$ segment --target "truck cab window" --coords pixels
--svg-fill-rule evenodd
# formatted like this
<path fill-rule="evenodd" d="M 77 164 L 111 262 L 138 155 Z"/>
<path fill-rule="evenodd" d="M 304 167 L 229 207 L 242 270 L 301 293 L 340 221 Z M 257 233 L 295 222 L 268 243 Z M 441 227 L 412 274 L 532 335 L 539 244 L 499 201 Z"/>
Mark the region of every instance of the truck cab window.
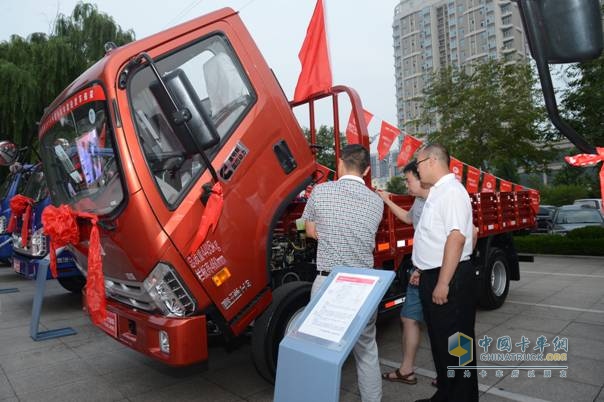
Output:
<path fill-rule="evenodd" d="M 209 159 L 213 158 L 255 102 L 256 97 L 247 77 L 224 37 L 220 35 L 214 35 L 157 61 L 156 64 L 161 74 L 166 76 L 174 72 L 184 73 L 195 93 L 189 94 L 210 118 L 209 124 L 213 124 L 220 137 L 220 143 L 206 151 Z M 157 79 L 148 66 L 143 68 L 135 73 L 129 84 L 129 94 L 139 141 L 149 168 L 163 197 L 169 205 L 174 206 L 189 189 L 194 181 L 205 170 L 199 153 L 195 154 L 187 153 L 176 134 L 170 121 L 171 117 L 161 106 L 162 102 L 158 98 Z"/>

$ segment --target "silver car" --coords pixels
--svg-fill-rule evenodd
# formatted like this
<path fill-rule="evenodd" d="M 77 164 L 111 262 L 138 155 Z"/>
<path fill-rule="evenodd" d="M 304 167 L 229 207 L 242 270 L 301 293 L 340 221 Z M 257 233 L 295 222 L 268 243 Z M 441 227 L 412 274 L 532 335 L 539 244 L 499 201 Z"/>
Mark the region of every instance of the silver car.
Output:
<path fill-rule="evenodd" d="M 553 216 L 551 233 L 564 235 L 574 229 L 589 226 L 600 226 L 604 227 L 604 219 L 598 209 L 575 205 L 566 205 L 558 208 Z"/>

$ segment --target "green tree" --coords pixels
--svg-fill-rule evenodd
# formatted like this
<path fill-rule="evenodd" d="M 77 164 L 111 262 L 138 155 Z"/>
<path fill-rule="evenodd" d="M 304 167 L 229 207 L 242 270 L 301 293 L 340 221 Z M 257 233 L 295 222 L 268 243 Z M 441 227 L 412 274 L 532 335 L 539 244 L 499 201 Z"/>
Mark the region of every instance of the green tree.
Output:
<path fill-rule="evenodd" d="M 8 139 L 19 145 L 32 145 L 37 133 L 37 122 L 42 115 L 44 110 L 63 89 L 87 68 L 104 55 L 104 42 L 112 41 L 119 45 L 134 41 L 134 32 L 122 30 L 110 16 L 99 11 L 96 5 L 86 3 L 78 3 L 70 16 L 58 15 L 51 34 L 34 33 L 25 38 L 14 35 L 7 41 L 0 42 L 0 135 L 2 139 Z"/>
<path fill-rule="evenodd" d="M 318 162 L 332 170 L 336 170 L 335 149 L 335 139 L 333 127 L 329 127 L 322 124 L 316 131 L 316 146 L 313 148 L 316 153 Z M 307 127 L 303 129 L 305 135 L 310 143 L 310 131 Z M 340 138 L 342 139 L 342 134 L 340 134 Z"/>
<path fill-rule="evenodd" d="M 519 63 L 508 65 L 501 61 L 490 61 L 486 63 L 474 65 L 470 68 L 450 68 L 442 69 L 433 75 L 430 83 L 425 90 L 425 101 L 422 119 L 424 123 L 437 123 L 438 130 L 428 136 L 429 141 L 440 143 L 449 149 L 450 153 L 466 163 L 495 172 L 502 177 L 511 180 L 516 179 L 515 173 L 520 165 L 527 172 L 538 170 L 548 162 L 552 155 L 542 142 L 545 126 L 545 112 L 538 102 L 539 96 L 531 69 L 527 64 Z"/>
<path fill-rule="evenodd" d="M 390 179 L 386 184 L 386 190 L 391 193 L 398 194 L 406 194 L 407 192 L 407 188 L 405 184 L 405 180 L 401 177 L 399 176 L 394 176 L 390 178 Z"/>

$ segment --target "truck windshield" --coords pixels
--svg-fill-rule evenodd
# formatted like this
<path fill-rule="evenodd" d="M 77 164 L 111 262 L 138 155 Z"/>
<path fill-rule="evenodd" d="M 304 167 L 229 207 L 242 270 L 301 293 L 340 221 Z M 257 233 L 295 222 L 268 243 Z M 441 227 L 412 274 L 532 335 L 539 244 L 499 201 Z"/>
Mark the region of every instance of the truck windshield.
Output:
<path fill-rule="evenodd" d="M 48 196 L 48 191 L 43 171 L 39 168 L 33 172 L 27 181 L 27 183 L 23 191 L 23 195 L 32 199 L 37 203 L 42 200 Z"/>
<path fill-rule="evenodd" d="M 220 137 L 220 143 L 205 152 L 211 160 L 250 109 L 256 100 L 256 96 L 242 67 L 225 38 L 217 34 L 179 50 L 155 62 L 159 70 L 164 75 L 175 72 L 184 75 L 191 85 L 189 96 L 195 100 L 195 107 L 204 108 Z M 174 132 L 169 122 L 171 118 L 170 114 L 163 110 L 157 97 L 158 81 L 149 67 L 145 67 L 135 73 L 129 85 L 129 92 L 137 134 L 149 168 L 162 195 L 168 204 L 172 206 L 178 202 L 205 169 L 198 154 L 186 154 L 178 137 Z"/>
<path fill-rule="evenodd" d="M 94 85 L 77 93 L 65 101 L 42 122 L 40 132 L 42 155 L 48 186 L 55 204 L 68 204 L 77 211 L 90 212 L 100 215 L 108 214 L 122 202 L 124 194 L 120 179 L 113 139 L 107 120 L 107 112 L 104 92 L 100 85 Z"/>

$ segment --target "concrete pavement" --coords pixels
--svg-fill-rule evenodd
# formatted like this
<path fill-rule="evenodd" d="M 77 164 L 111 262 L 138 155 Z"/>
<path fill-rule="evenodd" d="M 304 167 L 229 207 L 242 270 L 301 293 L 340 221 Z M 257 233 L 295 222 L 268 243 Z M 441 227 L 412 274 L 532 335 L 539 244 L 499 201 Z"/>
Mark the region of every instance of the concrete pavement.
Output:
<path fill-rule="evenodd" d="M 48 282 L 40 329 L 50 329 L 69 325 L 78 331 L 77 335 L 35 343 L 29 336 L 30 311 L 34 292 L 34 282 L 21 279 L 7 267 L 0 267 L 0 288 L 19 287 L 20 293 L 0 294 L 0 401 L 143 401 L 188 400 L 211 401 L 272 401 L 273 388 L 258 376 L 251 361 L 249 342 L 245 341 L 235 350 L 227 353 L 221 346 L 210 347 L 210 358 L 206 364 L 180 369 L 167 367 L 122 346 L 94 327 L 82 312 L 80 297 L 68 293 L 52 280 Z M 531 340 L 531 349 L 541 335 L 551 344 L 555 336 L 568 339 L 568 356 L 566 378 L 560 378 L 560 370 L 552 370 L 552 378 L 544 378 L 544 370 L 535 370 L 535 378 L 530 378 L 528 370 L 519 370 L 519 378 L 514 378 L 511 369 L 501 369 L 501 376 L 496 376 L 496 370 L 488 370 L 479 380 L 481 387 L 481 401 L 604 401 L 604 259 L 543 256 L 537 256 L 534 263 L 521 263 L 521 281 L 512 283 L 507 302 L 497 311 L 478 311 L 476 330 L 478 338 L 494 338 L 489 352 L 497 352 L 494 345 L 499 337 L 509 336 L 515 343 L 523 336 Z M 411 401 L 431 396 L 435 389 L 429 385 L 434 371 L 427 339 L 425 335 L 417 359 L 418 384 L 413 386 L 384 381 L 384 401 Z M 378 342 L 383 371 L 394 369 L 401 357 L 399 324 L 396 318 L 380 322 L 378 329 Z M 354 364 L 350 359 L 343 368 L 341 401 L 359 402 Z M 493 366 L 505 363 L 480 362 Z M 477 355 L 484 350 L 478 346 Z M 558 365 L 562 362 L 544 362 Z"/>

